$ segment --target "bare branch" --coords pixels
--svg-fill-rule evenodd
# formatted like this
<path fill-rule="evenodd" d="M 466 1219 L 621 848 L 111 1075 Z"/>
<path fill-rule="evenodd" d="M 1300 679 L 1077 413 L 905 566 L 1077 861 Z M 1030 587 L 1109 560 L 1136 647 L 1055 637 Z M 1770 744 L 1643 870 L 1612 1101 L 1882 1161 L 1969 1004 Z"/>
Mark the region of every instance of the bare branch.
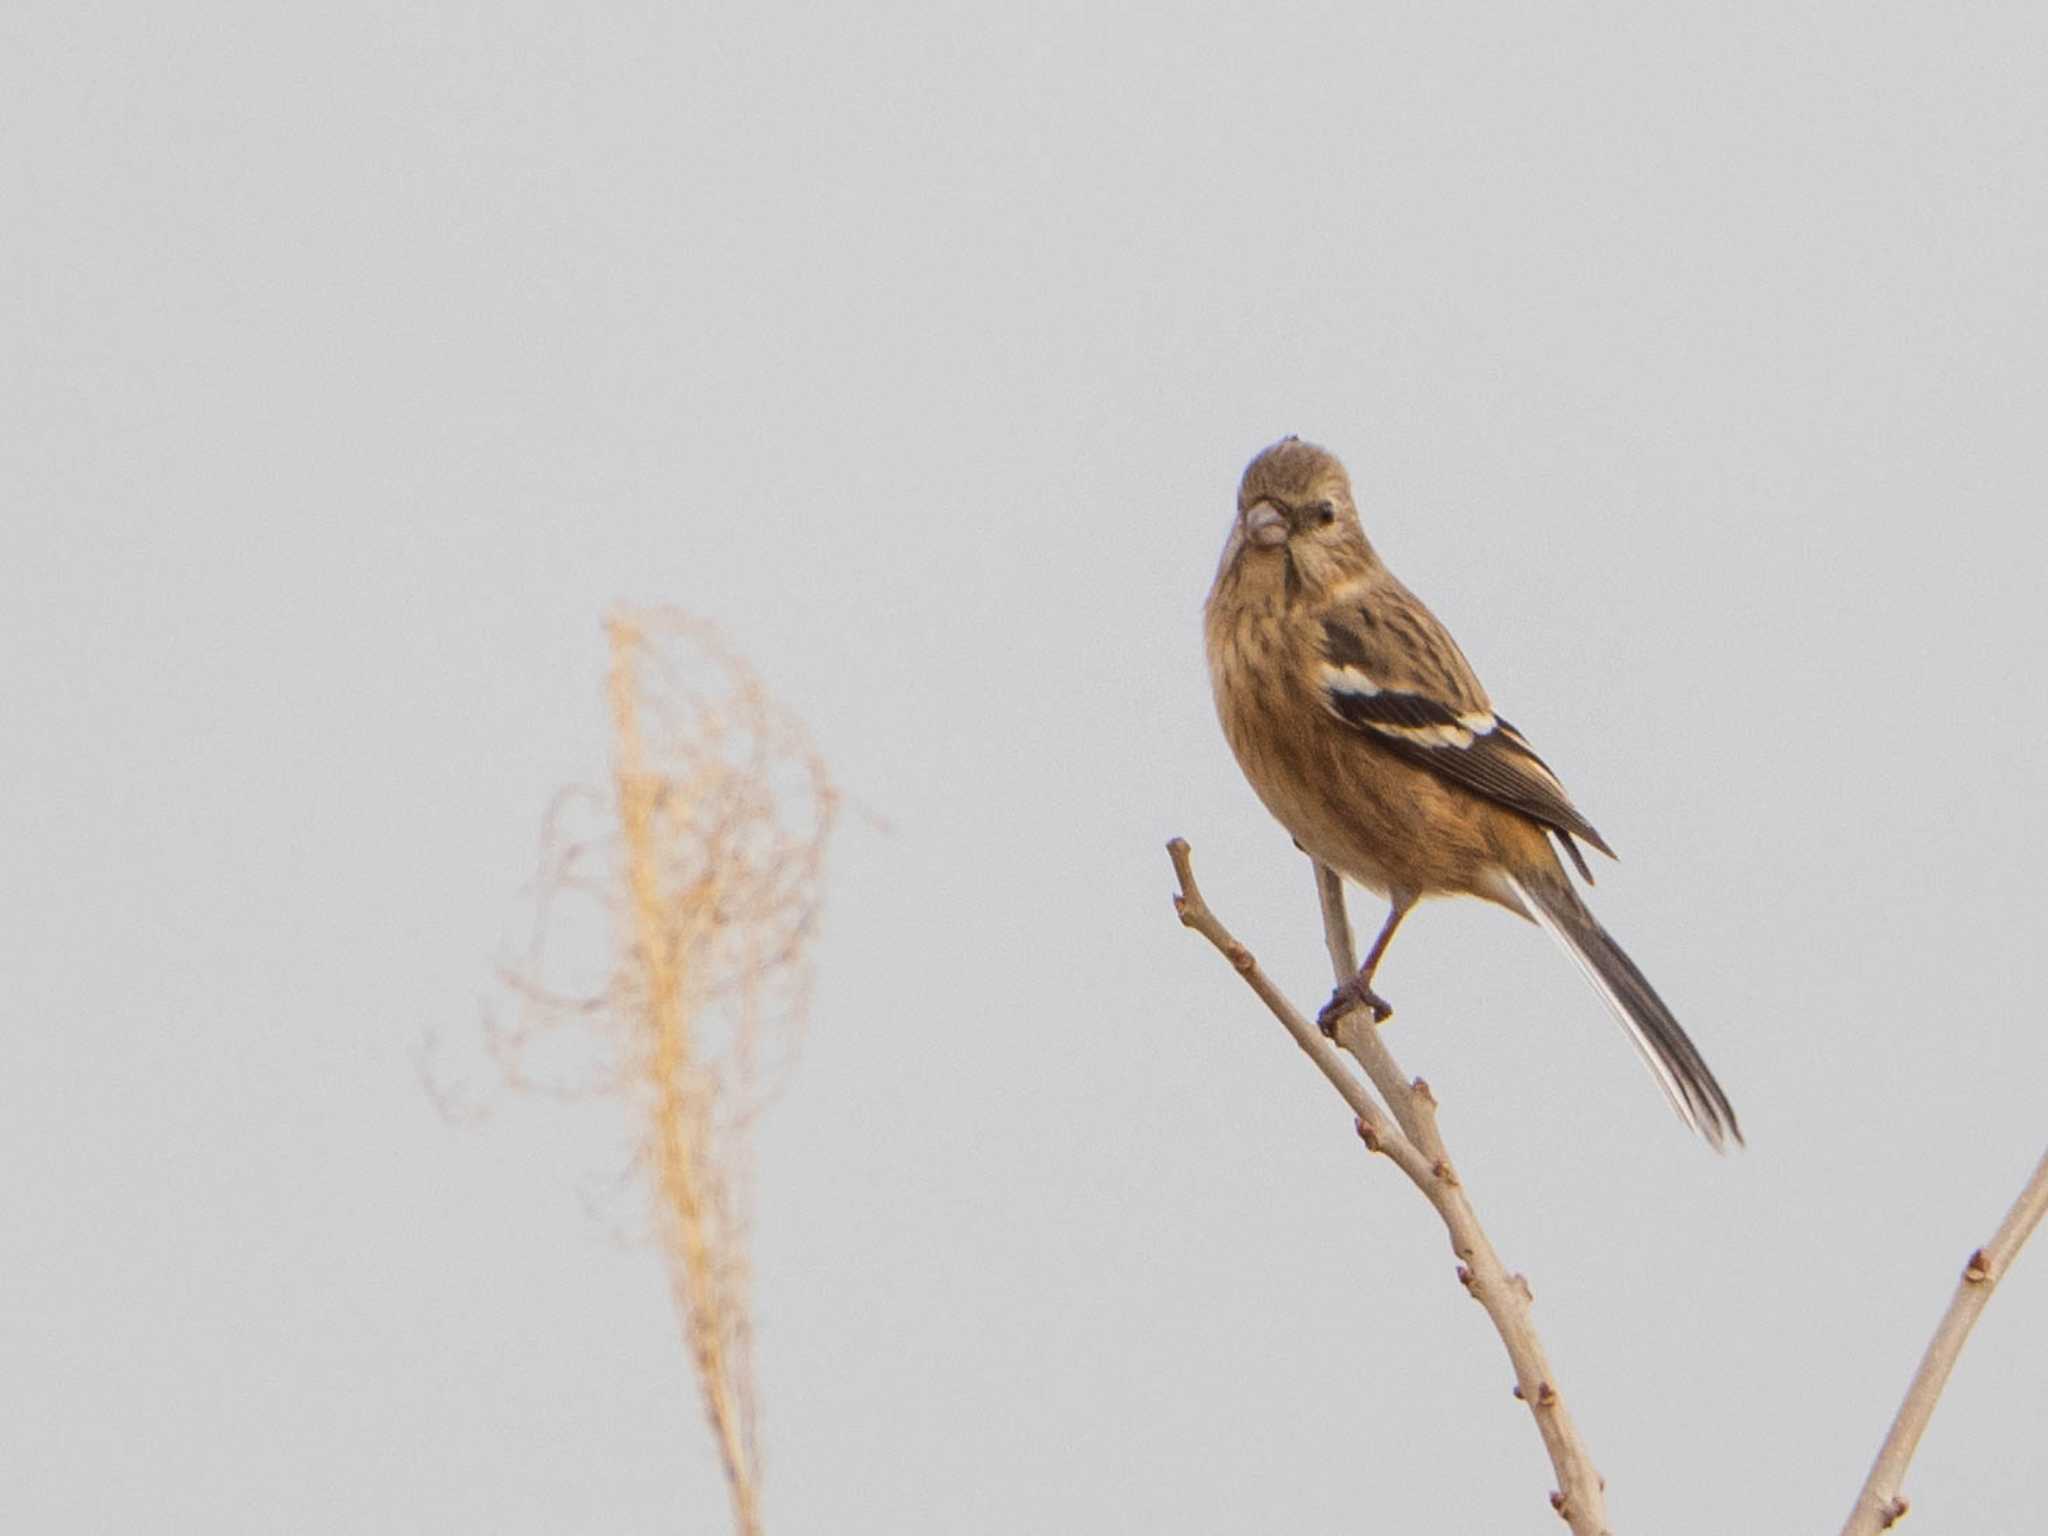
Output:
<path fill-rule="evenodd" d="M 1351 1010 L 1336 1022 L 1337 1042 L 1357 1060 L 1386 1102 L 1384 1107 L 1335 1052 L 1316 1026 L 1299 1013 L 1207 906 L 1194 880 L 1188 843 L 1176 838 L 1167 847 L 1181 887 L 1174 903 L 1183 923 L 1203 935 L 1222 953 L 1344 1098 L 1369 1149 L 1386 1153 L 1435 1208 L 1447 1228 L 1462 1283 L 1487 1312 L 1507 1350 L 1516 1374 L 1515 1395 L 1529 1407 L 1561 1488 L 1551 1496 L 1552 1506 L 1577 1536 L 1608 1536 L 1602 1483 L 1567 1410 L 1530 1317 L 1530 1291 L 1521 1276 L 1509 1274 L 1481 1228 L 1437 1130 L 1435 1100 L 1425 1083 L 1406 1079 L 1362 1007 Z M 1340 880 L 1318 864 L 1327 945 L 1340 983 L 1351 974 L 1353 949 Z"/>
<path fill-rule="evenodd" d="M 1482 1228 L 1439 1132 L 1436 1099 L 1422 1079 L 1409 1079 L 1392 1056 L 1369 1009 L 1355 1006 L 1336 1020 L 1337 1043 L 1358 1060 L 1425 1161 L 1430 1177 L 1415 1182 L 1443 1219 L 1459 1262 L 1459 1279 L 1486 1310 L 1509 1355 L 1516 1374 L 1516 1395 L 1528 1406 L 1560 1483 L 1552 1504 L 1576 1534 L 1603 1536 L 1607 1531 L 1603 1482 L 1564 1402 L 1531 1317 L 1532 1295 L 1525 1279 L 1508 1271 Z M 1341 877 L 1317 862 L 1316 873 L 1335 979 L 1341 986 L 1354 972 Z"/>
<path fill-rule="evenodd" d="M 2048 1209 L 2048 1153 L 2044 1155 L 1988 1245 L 1970 1254 L 1953 1296 L 1921 1360 L 1902 1403 L 1843 1529 L 1843 1536 L 1869 1536 L 1892 1527 L 1907 1513 L 1908 1503 L 1900 1492 L 1903 1478 L 1964 1343 L 1998 1283 Z"/>
<path fill-rule="evenodd" d="M 1207 938 L 1237 970 L 1352 1109 L 1362 1136 L 1374 1151 L 1385 1151 L 1398 1162 L 1408 1156 L 1426 1173 L 1426 1165 L 1390 1121 L 1385 1110 L 1345 1066 L 1341 1057 L 1313 1023 L 1304 1018 L 1260 969 L 1253 955 L 1223 927 L 1204 901 L 1191 869 L 1191 849 L 1184 839 L 1175 838 L 1167 846 L 1181 887 L 1174 904 L 1181 921 Z"/>

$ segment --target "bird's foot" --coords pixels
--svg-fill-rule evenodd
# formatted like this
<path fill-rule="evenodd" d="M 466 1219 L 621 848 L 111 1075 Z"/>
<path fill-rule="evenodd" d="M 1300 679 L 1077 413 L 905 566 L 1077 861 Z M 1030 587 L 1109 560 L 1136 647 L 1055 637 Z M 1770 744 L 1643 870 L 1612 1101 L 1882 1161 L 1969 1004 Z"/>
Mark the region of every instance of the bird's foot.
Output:
<path fill-rule="evenodd" d="M 1354 977 L 1337 987 L 1318 1015 L 1318 1027 L 1327 1038 L 1336 1039 L 1336 1026 L 1342 1017 L 1354 1009 L 1362 1007 L 1370 1010 L 1376 1025 L 1385 1022 L 1393 1013 L 1393 1008 L 1358 977 Z"/>

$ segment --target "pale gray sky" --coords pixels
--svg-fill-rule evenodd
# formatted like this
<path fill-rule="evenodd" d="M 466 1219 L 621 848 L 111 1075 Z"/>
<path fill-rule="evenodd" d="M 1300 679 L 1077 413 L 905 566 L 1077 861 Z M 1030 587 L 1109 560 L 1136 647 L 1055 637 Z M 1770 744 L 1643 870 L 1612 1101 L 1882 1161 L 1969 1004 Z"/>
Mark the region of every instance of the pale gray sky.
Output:
<path fill-rule="evenodd" d="M 1739 1105 L 1751 1150 L 1717 1160 L 1680 1127 L 1591 992 L 1539 934 L 1490 909 L 1425 908 L 1382 971 L 1397 1051 L 1440 1089 L 1447 1132 L 1509 1262 L 1532 1275 L 1545 1334 L 1627 1532 L 1834 1528 L 1966 1251 L 1986 1235 L 2048 1133 L 2041 922 L 2044 386 L 2048 384 L 2048 12 L 2037 5 L 973 7 L 13 4 L 0 17 L 0 462 L 6 1028 L 0 1031 L 0 1525 L 16 1531 L 661 1533 L 720 1529 L 724 1505 L 653 1254 L 615 1246 L 578 1197 L 611 1169 L 604 1119 L 515 1102 L 475 1131 L 440 1121 L 411 1064 L 422 1031 L 472 1020 L 552 791 L 602 768 L 599 614 L 617 599 L 668 601 L 715 619 L 804 717 L 860 805 L 837 845 L 808 1053 L 763 1131 L 759 1306 L 771 1525 L 778 1532 L 1549 1530 L 1548 1474 L 1496 1340 L 1454 1283 L 1439 1227 L 1216 957 L 1171 921 L 1165 838 L 1184 833 L 1219 910 L 1311 1004 L 1325 981 L 1306 870 L 1242 784 L 1211 717 L 1197 618 L 1244 460 L 1290 430 L 1346 456 L 1372 533 L 1621 852 L 1595 903 L 1686 1021 Z M 1910 1480 L 1914 1503 L 1945 1528 L 2003 1528 L 2038 1507 L 2048 1389 L 2048 1254 L 2033 1254 L 1995 1301 Z"/>

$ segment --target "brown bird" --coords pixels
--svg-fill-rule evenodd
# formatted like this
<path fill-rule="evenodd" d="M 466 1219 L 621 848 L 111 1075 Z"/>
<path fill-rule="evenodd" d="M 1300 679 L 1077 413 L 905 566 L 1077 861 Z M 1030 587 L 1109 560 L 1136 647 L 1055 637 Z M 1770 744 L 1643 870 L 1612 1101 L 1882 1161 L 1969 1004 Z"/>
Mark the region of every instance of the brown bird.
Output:
<path fill-rule="evenodd" d="M 1381 1021 L 1392 1012 L 1371 986 L 1395 930 L 1418 899 L 1443 895 L 1476 895 L 1540 924 L 1572 956 L 1624 1026 L 1680 1116 L 1716 1148 L 1742 1139 L 1733 1108 L 1698 1051 L 1654 989 L 1583 903 L 1558 857 L 1560 848 L 1590 884 L 1580 841 L 1614 855 L 1519 731 L 1495 713 L 1473 670 L 1443 625 L 1385 566 L 1363 533 L 1346 470 L 1329 452 L 1290 436 L 1262 452 L 1244 471 L 1235 518 L 1204 613 L 1208 658 L 1220 722 L 1243 771 L 1264 804 L 1311 857 L 1390 901 L 1390 913 L 1356 976 L 1335 992 L 1322 1017 L 1326 1030 L 1350 1006 L 1367 1005 Z"/>

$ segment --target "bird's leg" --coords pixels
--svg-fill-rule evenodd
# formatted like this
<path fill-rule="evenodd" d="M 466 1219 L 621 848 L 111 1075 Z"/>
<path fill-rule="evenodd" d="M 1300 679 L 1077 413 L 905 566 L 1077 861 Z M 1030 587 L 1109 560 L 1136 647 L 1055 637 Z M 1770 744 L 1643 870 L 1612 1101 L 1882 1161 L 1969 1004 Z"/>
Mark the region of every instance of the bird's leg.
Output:
<path fill-rule="evenodd" d="M 1397 928 L 1414 904 L 1414 898 L 1398 895 L 1392 901 L 1387 919 L 1357 973 L 1335 989 L 1329 1001 L 1319 1013 L 1318 1024 L 1325 1035 L 1334 1038 L 1337 1021 L 1355 1006 L 1371 1009 L 1376 1025 L 1392 1016 L 1393 1008 L 1372 989 L 1371 982 Z"/>

